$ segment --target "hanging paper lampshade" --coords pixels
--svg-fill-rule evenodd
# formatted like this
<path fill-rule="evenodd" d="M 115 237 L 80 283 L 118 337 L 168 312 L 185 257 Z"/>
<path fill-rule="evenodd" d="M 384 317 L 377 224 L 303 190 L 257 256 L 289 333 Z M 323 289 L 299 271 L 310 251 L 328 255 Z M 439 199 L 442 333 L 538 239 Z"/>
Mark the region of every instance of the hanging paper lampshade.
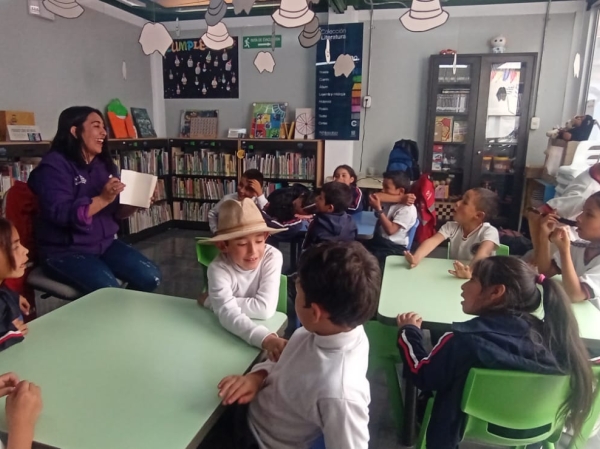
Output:
<path fill-rule="evenodd" d="M 315 13 L 309 9 L 308 4 L 306 0 L 282 0 L 279 8 L 272 15 L 274 22 L 283 27 L 288 28 L 292 28 L 301 27 L 311 22 L 315 16 Z"/>
<path fill-rule="evenodd" d="M 213 26 L 209 26 L 206 33 L 201 38 L 204 43 L 209 49 L 216 50 L 222 50 L 226 48 L 230 47 L 234 44 L 234 40 L 229 34 L 227 28 L 225 24 L 220 22 Z M 209 62 L 208 56 L 206 61 Z"/>
<path fill-rule="evenodd" d="M 71 19 L 78 18 L 84 11 L 83 7 L 78 4 L 76 0 L 44 0 L 43 3 L 44 8 L 54 14 L 64 18 Z"/>
<path fill-rule="evenodd" d="M 410 10 L 401 17 L 400 21 L 408 31 L 415 32 L 425 32 L 440 26 L 444 24 L 449 19 L 449 14 L 441 8 L 440 0 L 413 0 Z"/>

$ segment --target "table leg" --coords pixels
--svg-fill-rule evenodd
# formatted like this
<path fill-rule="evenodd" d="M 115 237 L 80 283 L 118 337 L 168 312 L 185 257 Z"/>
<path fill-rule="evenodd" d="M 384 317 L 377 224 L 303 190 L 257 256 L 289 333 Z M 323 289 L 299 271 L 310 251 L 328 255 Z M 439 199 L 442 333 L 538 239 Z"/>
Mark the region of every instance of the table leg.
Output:
<path fill-rule="evenodd" d="M 401 444 L 404 446 L 413 446 L 415 443 L 416 415 L 416 409 L 417 389 L 409 376 L 405 378 L 404 399 L 404 406 L 403 425 L 401 435 Z"/>

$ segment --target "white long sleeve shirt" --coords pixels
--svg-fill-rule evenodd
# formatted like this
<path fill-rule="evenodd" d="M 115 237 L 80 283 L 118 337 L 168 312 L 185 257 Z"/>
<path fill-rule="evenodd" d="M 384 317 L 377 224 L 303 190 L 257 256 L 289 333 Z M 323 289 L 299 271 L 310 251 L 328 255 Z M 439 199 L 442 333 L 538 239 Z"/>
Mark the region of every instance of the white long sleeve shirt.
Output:
<path fill-rule="evenodd" d="M 210 230 L 214 235 L 217 231 L 218 225 L 218 219 L 219 211 L 221 207 L 224 202 L 231 199 L 238 200 L 239 198 L 238 193 L 226 194 L 209 212 L 208 215 L 208 221 Z M 262 196 L 254 197 L 253 200 L 260 210 L 263 210 L 265 206 L 268 202 L 264 194 L 260 195 Z"/>
<path fill-rule="evenodd" d="M 265 337 L 271 333 L 266 327 L 254 323 L 251 319 L 269 319 L 275 314 L 277 308 L 283 259 L 281 251 L 267 244 L 265 252 L 260 264 L 256 269 L 248 271 L 237 266 L 227 255 L 222 253 L 213 260 L 208 268 L 208 297 L 204 306 L 213 310 L 223 327 L 252 345 L 260 348 Z"/>
<path fill-rule="evenodd" d="M 326 449 L 368 449 L 369 429 L 368 431 L 370 392 L 369 383 L 366 377 L 368 364 L 369 344 L 362 325 L 351 331 L 330 336 L 319 336 L 300 327 L 291 337 L 278 362 L 266 362 L 255 365 L 252 371 L 265 370 L 269 373 L 262 388 L 250 405 L 248 418 L 250 427 L 257 438 L 261 449 L 309 449 L 320 435 L 324 435 Z"/>

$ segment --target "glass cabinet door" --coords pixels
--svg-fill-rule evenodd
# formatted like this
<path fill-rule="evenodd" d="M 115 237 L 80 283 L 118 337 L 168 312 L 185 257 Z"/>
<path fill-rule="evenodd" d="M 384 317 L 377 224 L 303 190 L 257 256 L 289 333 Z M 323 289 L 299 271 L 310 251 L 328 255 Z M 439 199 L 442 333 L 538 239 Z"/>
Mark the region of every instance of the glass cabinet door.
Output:
<path fill-rule="evenodd" d="M 475 130 L 480 66 L 478 58 L 458 56 L 455 64 L 453 55 L 432 57 L 431 64 L 430 92 L 425 154 L 426 160 L 425 169 L 431 172 L 435 188 L 436 208 L 440 219 L 444 221 L 452 218 L 452 205 L 460 196 L 469 183 Z"/>
<path fill-rule="evenodd" d="M 529 99 L 531 95 L 532 74 L 534 66 L 534 58 L 530 56 L 512 58 L 509 55 L 483 58 L 474 158 L 472 168 L 471 187 L 484 187 L 497 193 L 500 201 L 499 217 L 492 222 L 498 226 L 518 228 L 520 197 L 523 184 L 522 175 L 525 165 L 529 110 Z"/>

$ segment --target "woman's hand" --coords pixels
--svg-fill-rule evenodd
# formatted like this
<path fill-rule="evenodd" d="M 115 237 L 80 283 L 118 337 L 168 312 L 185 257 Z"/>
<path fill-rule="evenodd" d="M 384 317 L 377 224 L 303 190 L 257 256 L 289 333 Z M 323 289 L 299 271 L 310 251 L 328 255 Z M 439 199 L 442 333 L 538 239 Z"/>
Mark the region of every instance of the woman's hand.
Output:
<path fill-rule="evenodd" d="M 109 179 L 109 180 L 105 185 L 100 195 L 99 195 L 106 203 L 111 204 L 122 191 L 124 190 L 125 186 L 118 178 L 114 177 Z"/>

